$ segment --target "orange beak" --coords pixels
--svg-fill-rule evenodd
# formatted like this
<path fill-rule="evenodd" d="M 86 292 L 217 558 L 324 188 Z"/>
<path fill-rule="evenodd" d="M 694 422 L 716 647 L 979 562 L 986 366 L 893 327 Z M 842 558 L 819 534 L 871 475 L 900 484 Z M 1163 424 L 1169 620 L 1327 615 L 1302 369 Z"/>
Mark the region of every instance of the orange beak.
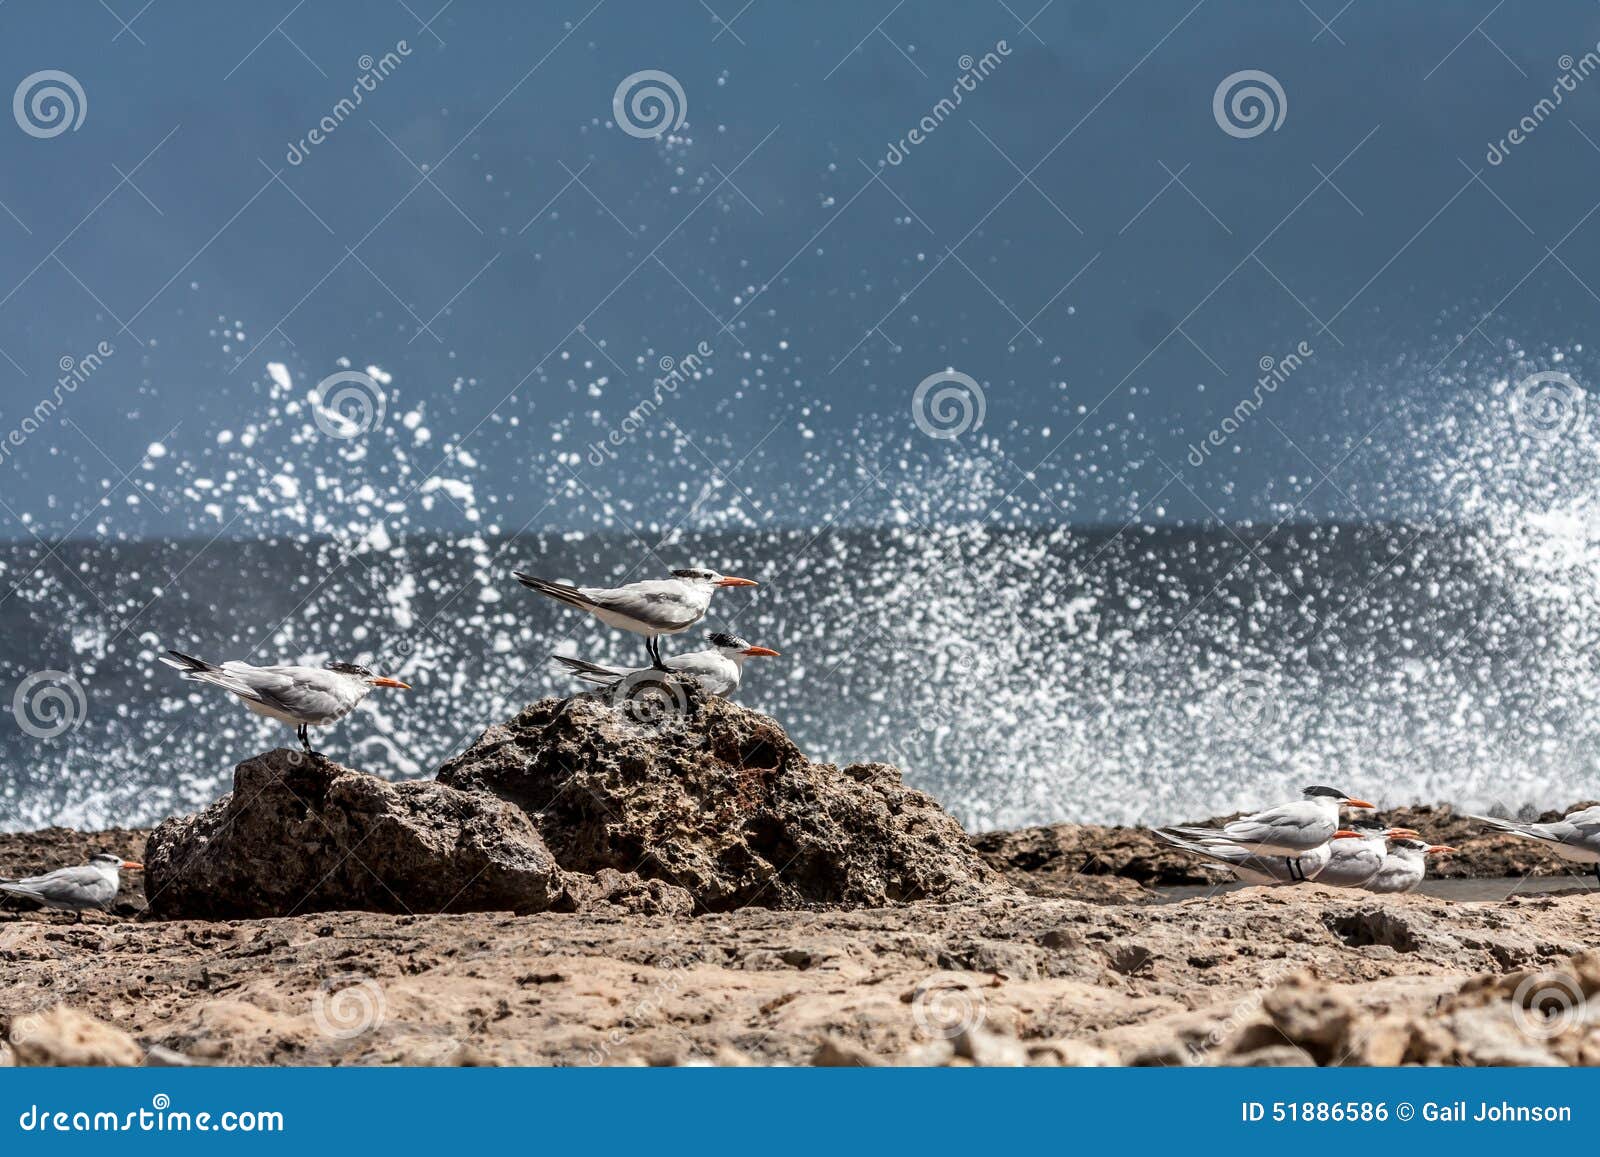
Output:
<path fill-rule="evenodd" d="M 771 657 L 780 657 L 780 652 L 765 647 L 753 646 L 746 649 L 743 653 L 748 656 Z"/>
<path fill-rule="evenodd" d="M 1345 801 L 1345 806 L 1358 809 L 1375 810 L 1375 805 L 1369 802 L 1360 799 L 1350 798 Z"/>
<path fill-rule="evenodd" d="M 756 582 L 748 579 L 735 577 L 723 577 L 716 585 L 720 587 L 752 587 L 760 585 Z"/>
<path fill-rule="evenodd" d="M 1407 828 L 1389 828 L 1386 833 L 1387 837 L 1392 839 L 1409 838 L 1419 838 L 1419 834 L 1416 830 Z"/>
<path fill-rule="evenodd" d="M 1335 832 L 1332 839 L 1352 838 L 1363 838 L 1362 833 L 1350 830 L 1341 829 Z"/>
<path fill-rule="evenodd" d="M 1458 850 L 1452 846 L 1444 845 L 1431 845 L 1426 850 L 1426 854 L 1444 854 L 1453 853 Z"/>
<path fill-rule="evenodd" d="M 402 681 L 388 677 L 374 677 L 371 682 L 372 686 L 379 687 L 392 688 L 404 690 L 411 690 L 410 685 Z"/>
<path fill-rule="evenodd" d="M 142 863 L 131 861 L 123 861 L 120 865 L 121 870 L 143 870 Z"/>

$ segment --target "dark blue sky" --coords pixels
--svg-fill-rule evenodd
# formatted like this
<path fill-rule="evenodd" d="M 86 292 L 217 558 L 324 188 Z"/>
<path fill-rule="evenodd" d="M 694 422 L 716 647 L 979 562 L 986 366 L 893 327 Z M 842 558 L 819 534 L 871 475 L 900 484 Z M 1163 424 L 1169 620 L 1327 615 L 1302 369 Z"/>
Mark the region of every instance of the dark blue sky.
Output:
<path fill-rule="evenodd" d="M 1389 417 L 1480 388 L 1508 344 L 1535 364 L 1588 338 L 1600 273 L 1600 76 L 1582 82 L 1497 166 L 1484 157 L 1600 38 L 1600 9 L 1577 0 L 1525 9 L 1449 3 L 1074 2 L 1023 0 L 787 4 L 774 0 L 653 3 L 495 3 L 379 0 L 359 3 L 191 3 L 108 0 L 110 7 L 14 0 L 0 8 L 0 78 L 7 93 L 42 69 L 70 73 L 88 104 L 79 128 L 41 138 L 0 117 L 0 440 L 51 391 L 60 364 L 110 342 L 116 353 L 0 463 L 0 535 L 210 533 L 224 520 L 198 513 L 182 483 L 226 468 L 217 441 L 272 409 L 267 363 L 285 363 L 299 392 L 350 362 L 393 374 L 389 418 L 421 412 L 432 439 L 409 449 L 423 473 L 461 445 L 497 525 L 596 525 L 609 499 L 643 522 L 676 518 L 713 466 L 738 482 L 756 522 L 874 518 L 841 463 L 863 454 L 881 468 L 988 458 L 1024 505 L 989 515 L 1083 521 L 1224 517 L 1385 515 L 1407 444 Z M 687 121 L 672 140 L 638 139 L 610 123 L 618 82 L 651 68 L 671 74 L 685 93 Z M 911 421 L 912 390 L 949 366 L 982 384 L 984 425 L 951 442 L 926 438 Z M 647 394 L 661 356 L 680 358 L 706 341 L 712 374 L 686 386 L 613 458 L 590 464 L 583 454 Z M 1212 114 L 1219 81 L 1249 68 L 1270 73 L 1286 95 L 1282 125 L 1252 138 L 1225 133 Z M 1304 340 L 1316 351 L 1217 456 L 1194 468 L 1188 450 L 1252 390 L 1262 357 L 1280 358 Z M 1000 40 L 1004 60 L 897 165 L 878 162 Z M 410 54 L 297 165 L 285 155 L 400 40 Z M 415 518 L 450 526 L 460 507 L 441 502 Z"/>

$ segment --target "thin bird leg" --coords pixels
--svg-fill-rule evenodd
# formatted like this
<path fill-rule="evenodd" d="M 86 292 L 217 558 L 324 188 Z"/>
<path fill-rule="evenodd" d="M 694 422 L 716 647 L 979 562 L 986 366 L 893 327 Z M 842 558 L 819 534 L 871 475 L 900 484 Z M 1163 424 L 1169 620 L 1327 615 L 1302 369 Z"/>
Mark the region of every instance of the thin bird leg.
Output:
<path fill-rule="evenodd" d="M 652 668 L 660 670 L 668 670 L 662 659 L 659 648 L 659 639 L 651 636 L 647 641 L 647 649 L 652 662 Z"/>
<path fill-rule="evenodd" d="M 303 723 L 297 727 L 297 733 L 302 745 L 304 752 L 309 755 L 315 755 L 316 753 L 313 749 L 309 740 L 308 725 Z"/>

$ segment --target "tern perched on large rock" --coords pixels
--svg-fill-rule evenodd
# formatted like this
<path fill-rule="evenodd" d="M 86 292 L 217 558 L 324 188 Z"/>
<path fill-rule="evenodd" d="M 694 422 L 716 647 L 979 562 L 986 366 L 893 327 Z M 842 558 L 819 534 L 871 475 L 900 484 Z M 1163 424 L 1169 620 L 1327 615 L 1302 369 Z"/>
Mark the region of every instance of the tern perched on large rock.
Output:
<path fill-rule="evenodd" d="M 512 575 L 525 587 L 594 615 L 607 625 L 644 636 L 653 667 L 666 670 L 659 649 L 659 637 L 685 632 L 706 615 L 712 595 L 720 587 L 751 587 L 759 585 L 753 580 L 728 576 L 706 568 L 673 569 L 670 579 L 639 581 L 615 588 L 579 587 L 553 582 L 516 570 Z"/>
<path fill-rule="evenodd" d="M 180 671 L 185 679 L 217 686 L 239 697 L 251 711 L 293 725 L 305 753 L 315 755 L 307 729 L 328 726 L 352 712 L 377 686 L 409 690 L 411 686 L 397 679 L 375 675 L 370 669 L 356 664 L 337 662 L 322 668 L 289 665 L 257 666 L 233 660 L 219 665 L 176 651 L 170 651 L 160 661 Z"/>

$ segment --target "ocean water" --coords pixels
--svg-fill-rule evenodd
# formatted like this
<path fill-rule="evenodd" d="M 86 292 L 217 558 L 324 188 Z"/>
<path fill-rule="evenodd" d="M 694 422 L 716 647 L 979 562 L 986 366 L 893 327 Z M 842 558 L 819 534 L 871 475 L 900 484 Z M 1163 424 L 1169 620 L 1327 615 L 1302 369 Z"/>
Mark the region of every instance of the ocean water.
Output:
<path fill-rule="evenodd" d="M 618 534 L 421 536 L 374 551 L 331 538 L 12 545 L 0 554 L 10 594 L 0 606 L 0 684 L 13 689 L 14 726 L 0 727 L 0 826 L 144 824 L 206 803 L 228 787 L 232 763 L 293 734 L 179 678 L 155 659 L 168 646 L 219 659 L 323 661 L 358 657 L 415 685 L 412 693 L 376 691 L 357 714 L 318 739 L 329 755 L 392 779 L 422 776 L 524 702 L 576 688 L 547 658 L 553 652 L 642 664 L 643 643 L 524 590 L 508 577 L 514 566 L 558 578 L 618 581 L 697 561 L 762 580 L 761 589 L 719 592 L 706 627 L 733 629 L 784 656 L 750 663 L 739 700 L 775 716 L 811 756 L 838 761 L 888 760 L 975 829 L 1061 820 L 1149 822 L 1216 813 L 1290 797 L 1306 782 L 1330 783 L 1384 804 L 1444 800 L 1480 807 L 1556 806 L 1592 792 L 1599 731 L 1588 601 L 1551 597 L 1565 571 L 1547 558 L 1531 569 L 1508 565 L 1503 531 L 1490 526 L 1283 524 L 1277 527 L 917 527 L 676 532 L 652 551 Z"/>

